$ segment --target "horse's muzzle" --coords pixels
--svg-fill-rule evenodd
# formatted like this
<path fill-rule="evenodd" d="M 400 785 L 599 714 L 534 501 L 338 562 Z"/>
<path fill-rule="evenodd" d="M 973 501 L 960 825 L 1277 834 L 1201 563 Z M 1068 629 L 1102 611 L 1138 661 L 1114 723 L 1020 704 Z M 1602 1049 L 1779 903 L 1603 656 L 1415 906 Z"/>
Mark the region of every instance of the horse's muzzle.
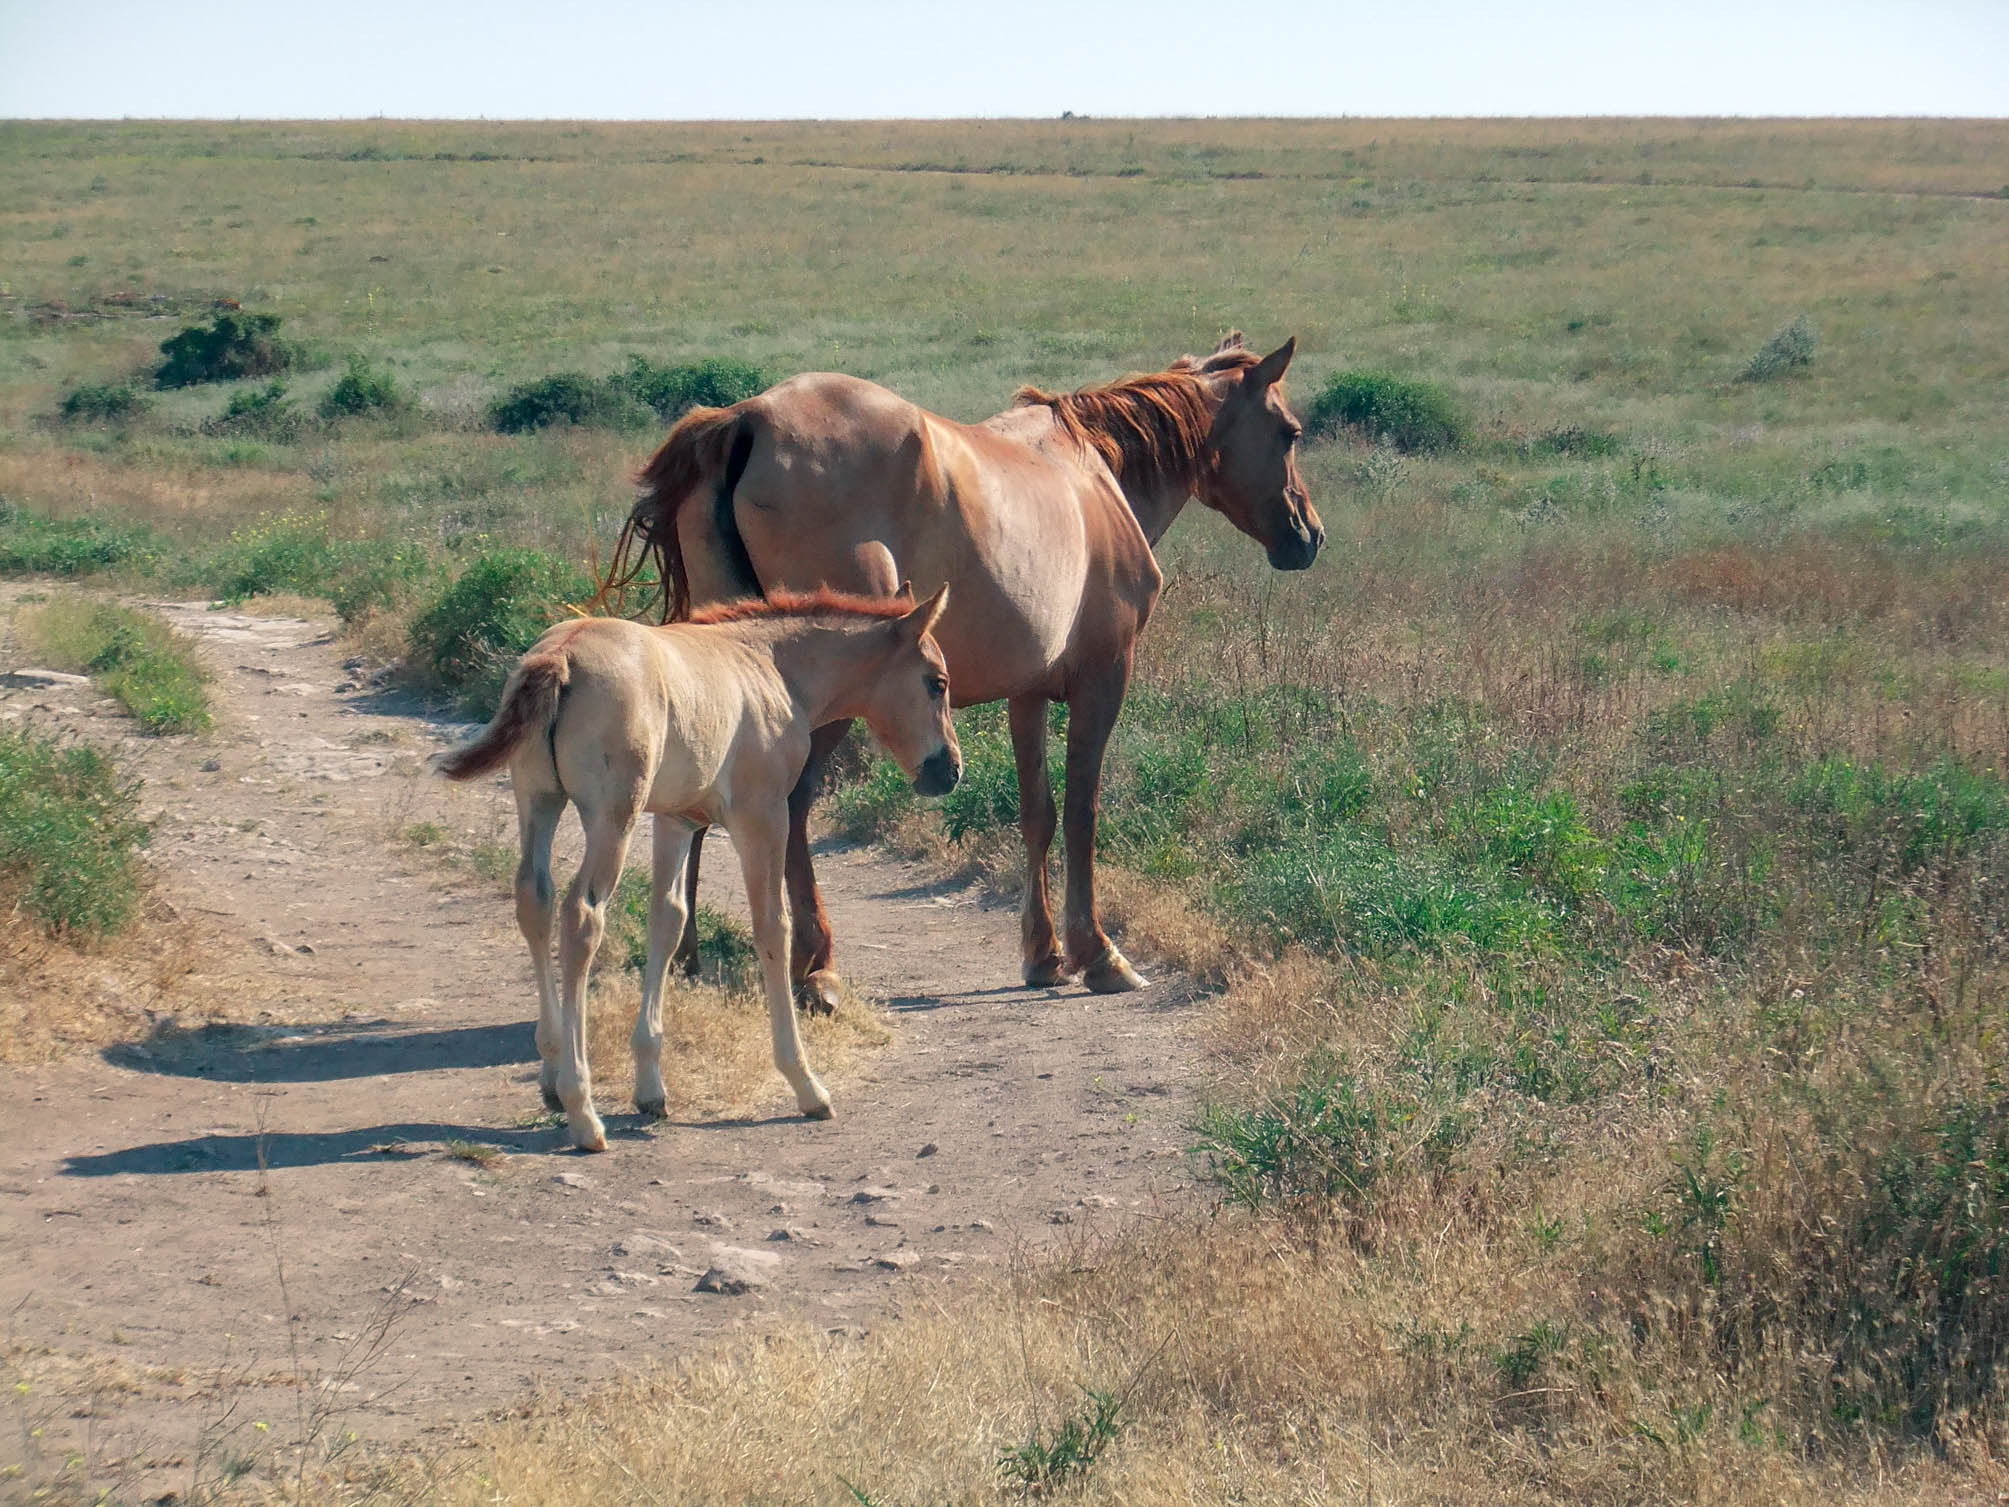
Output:
<path fill-rule="evenodd" d="M 1306 569 L 1314 562 L 1325 539 L 1323 527 L 1300 525 L 1268 549 L 1268 559 L 1273 569 L 1294 571 Z"/>
<path fill-rule="evenodd" d="M 953 790 L 959 781 L 962 771 L 961 761 L 953 751 L 945 747 L 924 760 L 913 778 L 914 789 L 923 796 L 942 796 Z"/>

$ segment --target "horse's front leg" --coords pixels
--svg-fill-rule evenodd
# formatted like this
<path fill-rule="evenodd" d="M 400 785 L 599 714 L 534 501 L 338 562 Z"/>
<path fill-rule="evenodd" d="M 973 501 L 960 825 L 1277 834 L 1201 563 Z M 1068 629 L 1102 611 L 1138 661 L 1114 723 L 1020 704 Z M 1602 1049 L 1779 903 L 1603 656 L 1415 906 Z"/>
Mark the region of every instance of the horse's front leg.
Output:
<path fill-rule="evenodd" d="M 1011 699 L 1009 706 L 1009 722 L 1014 746 L 1019 794 L 1021 832 L 1026 852 L 1025 891 L 1022 904 L 1022 975 L 1027 986 L 1044 987 L 1059 983 L 1067 973 L 1055 934 L 1049 901 L 1048 858 L 1058 821 L 1047 766 L 1047 720 L 1049 701 L 1043 694 Z"/>
<path fill-rule="evenodd" d="M 1130 655 L 1127 649 L 1102 674 L 1079 680 L 1070 692 L 1064 810 L 1067 882 L 1064 910 L 1068 963 L 1083 973 L 1084 983 L 1094 992 L 1111 993 L 1141 989 L 1148 983 L 1111 943 L 1099 924 L 1094 889 L 1094 856 L 1099 792 L 1104 754 L 1127 688 Z"/>
<path fill-rule="evenodd" d="M 788 826 L 786 812 L 779 807 L 735 814 L 728 822 L 744 871 L 755 943 L 760 962 L 770 1018 L 774 1063 L 793 1088 L 800 1111 L 811 1119 L 829 1119 L 832 1113 L 829 1095 L 807 1066 L 800 1039 L 788 966 L 788 915 L 783 883 Z"/>
<path fill-rule="evenodd" d="M 791 918 L 790 972 L 799 1006 L 812 1013 L 833 1014 L 840 1000 L 840 979 L 832 967 L 833 932 L 816 883 L 808 834 L 808 817 L 830 757 L 851 728 L 848 720 L 823 726 L 813 731 L 808 761 L 788 801 L 788 823 L 785 868 Z"/>
<path fill-rule="evenodd" d="M 642 998 L 631 1042 L 635 1062 L 634 1105 L 644 1117 L 661 1118 L 666 1114 L 666 1090 L 660 1069 L 663 1039 L 662 998 L 673 950 L 685 932 L 686 856 L 698 834 L 682 820 L 668 815 L 655 816 L 646 964 L 642 981 Z"/>

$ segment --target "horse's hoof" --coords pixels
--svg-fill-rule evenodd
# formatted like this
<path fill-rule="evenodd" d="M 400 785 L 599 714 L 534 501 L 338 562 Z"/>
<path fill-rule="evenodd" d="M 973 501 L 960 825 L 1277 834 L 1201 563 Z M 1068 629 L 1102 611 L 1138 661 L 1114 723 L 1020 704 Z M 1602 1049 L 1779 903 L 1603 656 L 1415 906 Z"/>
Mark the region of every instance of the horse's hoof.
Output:
<path fill-rule="evenodd" d="M 797 1008 L 807 1015 L 833 1016 L 837 1009 L 841 999 L 839 978 L 832 970 L 819 970 L 810 974 L 796 986 L 795 996 Z"/>
<path fill-rule="evenodd" d="M 1137 991 L 1147 987 L 1149 981 L 1137 972 L 1118 950 L 1112 947 L 1100 958 L 1085 969 L 1083 981 L 1087 988 L 1093 992 L 1107 994 Z"/>
<path fill-rule="evenodd" d="M 1067 976 L 1063 962 L 1056 957 L 1025 964 L 1022 973 L 1025 985 L 1030 988 L 1050 988 L 1063 982 Z"/>
<path fill-rule="evenodd" d="M 571 1139 L 576 1149 L 582 1152 L 595 1153 L 605 1152 L 608 1145 L 603 1127 L 596 1123 L 590 1126 L 572 1128 Z"/>
<path fill-rule="evenodd" d="M 665 1097 L 647 1098 L 638 1098 L 635 1102 L 635 1107 L 638 1113 L 646 1119 L 659 1120 L 667 1117 L 666 1102 Z"/>
<path fill-rule="evenodd" d="M 833 1110 L 831 1104 L 823 1103 L 810 1106 L 801 1110 L 804 1118 L 815 1121 L 830 1121 L 833 1117 Z"/>

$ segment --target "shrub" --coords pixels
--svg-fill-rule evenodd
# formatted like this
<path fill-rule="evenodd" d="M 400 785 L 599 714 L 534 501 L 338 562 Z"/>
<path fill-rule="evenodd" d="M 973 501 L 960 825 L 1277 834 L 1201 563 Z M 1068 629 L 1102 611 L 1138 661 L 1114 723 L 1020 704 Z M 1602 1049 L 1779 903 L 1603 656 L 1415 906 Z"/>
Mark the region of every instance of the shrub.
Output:
<path fill-rule="evenodd" d="M 294 365 L 296 351 L 278 335 L 280 316 L 227 311 L 218 313 L 210 326 L 191 325 L 162 343 L 160 350 L 167 359 L 156 372 L 156 385 L 163 389 L 273 375 Z"/>
<path fill-rule="evenodd" d="M 652 422 L 653 414 L 617 381 L 605 381 L 580 373 L 558 373 L 516 386 L 490 408 L 490 426 L 504 434 L 530 433 L 560 423 L 607 428 L 634 428 Z"/>
<path fill-rule="evenodd" d="M 150 567 L 163 551 L 148 529 L 123 526 L 92 517 L 52 521 L 0 499 L 0 573 L 37 573 L 76 577 L 125 565 Z"/>
<path fill-rule="evenodd" d="M 409 406 L 410 399 L 401 389 L 391 371 L 373 368 L 365 356 L 352 353 L 347 359 L 345 373 L 323 397 L 320 404 L 321 416 L 326 419 L 398 412 Z"/>
<path fill-rule="evenodd" d="M 55 600 L 23 616 L 23 635 L 56 667 L 87 672 L 110 695 L 123 704 L 147 732 L 154 734 L 201 732 L 213 725 L 206 689 L 207 674 L 195 656 L 193 644 L 158 615 L 109 603 L 73 597 Z"/>
<path fill-rule="evenodd" d="M 1330 433 L 1343 428 L 1389 444 L 1406 453 L 1446 451 L 1456 448 L 1463 442 L 1468 425 L 1451 395 L 1438 385 L 1379 372 L 1342 372 L 1332 377 L 1314 398 L 1307 415 L 1307 425 L 1314 434 Z"/>
<path fill-rule="evenodd" d="M 87 746 L 62 747 L 51 741 L 13 730 L 0 730 L 0 891 L 48 932 L 94 938 L 121 930 L 136 914 L 142 881 L 136 850 L 146 841 L 147 827 L 135 817 L 139 787 L 122 779 L 107 757 Z"/>
<path fill-rule="evenodd" d="M 262 388 L 242 390 L 233 394 L 224 413 L 206 422 L 203 429 L 210 434 L 254 434 L 273 439 L 285 440 L 297 437 L 304 423 L 303 417 L 289 396 L 285 382 L 275 381 Z"/>
<path fill-rule="evenodd" d="M 84 382 L 65 395 L 60 408 L 61 417 L 70 422 L 117 422 L 137 417 L 146 408 L 146 400 L 128 383 L 105 384 Z"/>
<path fill-rule="evenodd" d="M 410 644 L 415 664 L 469 712 L 492 713 L 513 662 L 554 622 L 564 616 L 568 604 L 591 595 L 593 582 L 569 563 L 535 550 L 513 549 L 482 554 L 410 627 Z"/>
<path fill-rule="evenodd" d="M 1817 337 L 1814 327 L 1805 315 L 1801 314 L 1774 335 L 1753 357 L 1742 374 L 1742 380 L 1749 382 L 1766 381 L 1796 369 L 1811 365 L 1816 351 Z"/>
<path fill-rule="evenodd" d="M 725 407 L 758 394 L 770 384 L 770 378 L 760 367 L 731 357 L 713 357 L 674 366 L 657 366 L 638 354 L 629 356 L 627 370 L 611 380 L 639 402 L 647 405 L 663 420 L 673 420 L 694 406 Z"/>

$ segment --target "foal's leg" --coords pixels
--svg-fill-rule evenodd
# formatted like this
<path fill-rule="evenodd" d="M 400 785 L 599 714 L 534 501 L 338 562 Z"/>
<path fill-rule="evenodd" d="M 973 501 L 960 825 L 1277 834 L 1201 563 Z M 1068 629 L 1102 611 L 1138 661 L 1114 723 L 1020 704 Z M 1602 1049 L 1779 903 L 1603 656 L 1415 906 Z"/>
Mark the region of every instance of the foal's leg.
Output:
<path fill-rule="evenodd" d="M 1064 807 L 1067 879 L 1065 914 L 1068 962 L 1084 972 L 1084 983 L 1094 992 L 1111 993 L 1145 988 L 1147 982 L 1110 942 L 1099 924 L 1094 892 L 1094 852 L 1100 780 L 1106 745 L 1122 703 L 1130 665 L 1127 651 L 1102 675 L 1078 685 L 1070 699 Z"/>
<path fill-rule="evenodd" d="M 548 1109 L 562 1109 L 557 1092 L 557 1067 L 561 1041 L 561 1018 L 557 984 L 553 966 L 551 934 L 556 902 L 551 870 L 551 851 L 554 832 L 565 807 L 565 795 L 551 791 L 528 791 L 518 788 L 520 859 L 515 881 L 516 916 L 531 953 L 539 1000 L 536 1040 L 540 1058 L 539 1090 Z"/>
<path fill-rule="evenodd" d="M 672 947 L 683 934 L 685 922 L 685 857 L 697 834 L 685 822 L 670 815 L 655 816 L 652 877 L 648 927 L 648 954 L 642 982 L 642 999 L 632 1039 L 635 1064 L 634 1104 L 637 1110 L 646 1117 L 661 1118 L 666 1112 L 666 1094 L 660 1067 L 663 1040 L 662 999 Z"/>
<path fill-rule="evenodd" d="M 806 1064 L 799 1036 L 785 953 L 788 925 L 787 906 L 783 891 L 784 849 L 788 831 L 782 810 L 737 814 L 728 822 L 743 866 L 750 906 L 753 934 L 760 959 L 769 1012 L 775 1064 L 794 1090 L 799 1109 L 810 1119 L 828 1119 L 832 1112 L 828 1094 Z"/>
<path fill-rule="evenodd" d="M 691 834 L 684 898 L 685 904 L 683 931 L 672 960 L 674 965 L 680 967 L 687 978 L 696 979 L 701 969 L 698 934 L 697 902 L 701 853 L 708 827 L 698 827 Z"/>
<path fill-rule="evenodd" d="M 1016 760 L 1020 807 L 1020 825 L 1026 851 L 1025 891 L 1022 906 L 1022 975 L 1027 986 L 1042 987 L 1060 983 L 1066 972 L 1054 932 L 1048 889 L 1048 856 L 1057 823 L 1046 758 L 1048 698 L 1037 694 L 1010 700 L 1009 719 Z"/>
<path fill-rule="evenodd" d="M 840 980 L 831 966 L 833 951 L 831 926 L 816 884 L 808 835 L 808 817 L 830 757 L 850 729 L 848 720 L 814 729 L 808 761 L 788 801 L 788 828 L 785 866 L 792 926 L 790 968 L 799 1005 L 812 1013 L 833 1014 L 839 1002 Z"/>
<path fill-rule="evenodd" d="M 624 796 L 619 805 L 591 812 L 581 809 L 586 838 L 585 857 L 563 903 L 560 940 L 562 1028 L 556 1088 L 576 1146 L 583 1151 L 606 1150 L 604 1127 L 593 1106 L 587 1047 L 587 1000 L 591 962 L 604 933 L 606 907 L 622 870 L 627 842 L 640 802 L 640 791 Z"/>

